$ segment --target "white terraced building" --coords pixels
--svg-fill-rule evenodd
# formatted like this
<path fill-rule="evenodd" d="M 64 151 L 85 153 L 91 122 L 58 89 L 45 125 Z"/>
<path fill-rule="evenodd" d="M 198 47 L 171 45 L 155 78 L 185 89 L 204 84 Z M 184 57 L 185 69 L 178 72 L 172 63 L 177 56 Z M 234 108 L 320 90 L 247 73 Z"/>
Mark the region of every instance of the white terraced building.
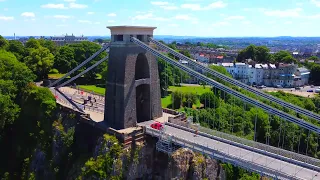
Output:
<path fill-rule="evenodd" d="M 218 65 L 225 67 L 228 72 L 233 76 L 233 78 L 238 80 L 249 85 L 263 85 L 271 87 L 281 86 L 284 87 L 293 87 L 302 86 L 308 84 L 308 82 L 310 71 L 305 68 L 297 68 L 297 65 L 293 64 L 285 64 L 281 63 L 277 65 L 273 64 L 259 64 L 251 65 L 244 63 L 219 63 Z"/>

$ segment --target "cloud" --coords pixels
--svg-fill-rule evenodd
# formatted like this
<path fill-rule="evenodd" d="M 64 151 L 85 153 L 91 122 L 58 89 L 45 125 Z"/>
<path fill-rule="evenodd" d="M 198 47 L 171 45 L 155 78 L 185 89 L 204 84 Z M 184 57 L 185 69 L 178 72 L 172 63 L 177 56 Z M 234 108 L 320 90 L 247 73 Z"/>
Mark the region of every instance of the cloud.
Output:
<path fill-rule="evenodd" d="M 77 0 L 63 0 L 66 2 L 75 2 Z"/>
<path fill-rule="evenodd" d="M 226 17 L 225 20 L 242 20 L 246 18 L 243 16 L 228 16 L 230 17 Z"/>
<path fill-rule="evenodd" d="M 252 24 L 251 21 L 243 21 L 240 23 L 247 25 Z"/>
<path fill-rule="evenodd" d="M 72 3 L 69 4 L 70 9 L 71 8 L 78 9 L 83 9 L 89 7 L 87 5 L 83 4 L 77 4 L 72 2 Z"/>
<path fill-rule="evenodd" d="M 215 2 L 210 4 L 203 7 L 199 4 L 183 4 L 182 3 L 181 8 L 188 9 L 195 11 L 206 10 L 221 8 L 223 8 L 227 6 L 227 4 L 222 1 L 217 1 Z"/>
<path fill-rule="evenodd" d="M 72 16 L 62 15 L 55 15 L 52 17 L 59 19 L 70 19 L 71 17 Z"/>
<path fill-rule="evenodd" d="M 174 18 L 178 20 L 196 20 L 196 18 L 191 17 L 188 15 L 176 15 Z"/>
<path fill-rule="evenodd" d="M 232 25 L 228 22 L 222 21 L 218 22 L 217 22 L 211 25 L 214 27 L 228 26 Z"/>
<path fill-rule="evenodd" d="M 78 20 L 79 23 L 83 23 L 92 24 L 92 22 L 88 20 Z"/>
<path fill-rule="evenodd" d="M 113 17 L 118 16 L 114 13 L 110 13 L 106 16 Z"/>
<path fill-rule="evenodd" d="M 279 10 L 263 10 L 263 11 L 266 16 L 281 17 L 299 17 L 302 10 L 301 8 L 295 8 L 295 9 Z"/>
<path fill-rule="evenodd" d="M 320 1 L 316 0 L 311 0 L 310 2 L 318 7 L 320 7 Z"/>
<path fill-rule="evenodd" d="M 96 22 L 93 24 L 101 24 L 101 22 Z"/>
<path fill-rule="evenodd" d="M 161 17 L 155 16 L 154 17 L 152 13 L 146 13 L 148 14 L 138 15 L 132 18 L 132 20 L 147 20 L 162 21 L 170 21 L 168 20 L 170 19 Z"/>
<path fill-rule="evenodd" d="M 68 8 L 63 5 L 65 4 L 44 4 L 46 5 L 41 5 L 41 8 L 45 8 L 56 9 L 66 9 Z"/>
<path fill-rule="evenodd" d="M 315 15 L 305 16 L 305 17 L 309 19 L 320 19 L 320 14 L 313 14 Z"/>
<path fill-rule="evenodd" d="M 285 24 L 292 24 L 292 21 L 286 21 Z"/>
<path fill-rule="evenodd" d="M 60 24 L 55 26 L 59 27 L 65 27 L 69 25 L 66 24 Z"/>
<path fill-rule="evenodd" d="M 157 1 L 155 2 L 151 2 L 152 5 L 156 5 L 161 6 L 170 4 L 167 2 Z"/>
<path fill-rule="evenodd" d="M 0 16 L 0 20 L 9 21 L 10 20 L 14 20 L 14 17 L 10 16 Z"/>
<path fill-rule="evenodd" d="M 94 14 L 94 12 L 87 12 L 88 15 L 90 15 Z"/>
<path fill-rule="evenodd" d="M 177 10 L 178 8 L 179 7 L 172 5 L 168 5 L 170 6 L 159 6 L 165 10 Z"/>
<path fill-rule="evenodd" d="M 180 25 L 176 24 L 170 24 L 167 26 L 174 27 L 178 27 Z"/>
<path fill-rule="evenodd" d="M 154 5 L 158 6 L 163 9 L 166 10 L 175 10 L 179 8 L 173 4 L 167 2 L 157 1 L 155 2 L 151 2 L 152 5 Z"/>
<path fill-rule="evenodd" d="M 32 12 L 25 12 L 21 14 L 21 16 L 26 17 L 35 17 L 35 14 Z"/>

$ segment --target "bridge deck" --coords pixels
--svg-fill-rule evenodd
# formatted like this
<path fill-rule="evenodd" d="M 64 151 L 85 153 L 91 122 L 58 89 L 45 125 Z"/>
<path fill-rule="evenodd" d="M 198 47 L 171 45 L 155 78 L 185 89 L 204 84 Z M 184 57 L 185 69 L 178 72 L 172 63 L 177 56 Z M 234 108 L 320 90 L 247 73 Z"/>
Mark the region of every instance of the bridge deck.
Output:
<path fill-rule="evenodd" d="M 247 150 L 231 145 L 205 137 L 197 135 L 195 138 L 194 134 L 171 126 L 165 126 L 165 133 L 168 134 L 185 139 L 190 142 L 197 143 L 207 147 L 213 150 L 216 150 L 242 159 L 247 161 L 251 161 L 258 164 L 266 167 L 270 169 L 277 170 L 290 176 L 295 177 L 298 179 L 320 179 L 319 172 L 304 168 L 297 165 L 291 164 L 280 160 Z M 139 125 L 148 127 L 149 129 L 152 122 L 148 120 L 148 122 L 139 123 Z"/>

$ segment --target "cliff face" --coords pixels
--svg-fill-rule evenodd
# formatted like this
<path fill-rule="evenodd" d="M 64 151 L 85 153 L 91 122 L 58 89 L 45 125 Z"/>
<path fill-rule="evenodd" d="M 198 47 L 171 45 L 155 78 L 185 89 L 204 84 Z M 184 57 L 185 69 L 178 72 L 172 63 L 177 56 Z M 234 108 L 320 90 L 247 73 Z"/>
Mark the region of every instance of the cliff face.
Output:
<path fill-rule="evenodd" d="M 224 172 L 219 164 L 216 160 L 205 157 L 201 154 L 195 153 L 190 150 L 181 148 L 170 155 L 156 151 L 156 145 L 157 139 L 151 137 L 147 137 L 145 142 L 133 144 L 127 148 L 122 148 L 118 143 L 115 137 L 103 134 L 90 125 L 82 123 L 76 123 L 75 117 L 65 116 L 60 120 L 54 122 L 52 126 L 52 139 L 51 147 L 45 151 L 40 147 L 36 150 L 29 164 L 29 177 L 33 176 L 37 179 L 126 179 L 130 180 L 139 179 L 153 179 L 157 180 L 172 179 L 185 179 L 191 180 L 210 179 L 214 180 L 219 179 L 225 179 Z"/>
<path fill-rule="evenodd" d="M 208 179 L 212 180 L 221 179 L 225 179 L 224 172 L 219 164 L 216 160 L 205 157 L 201 154 L 195 153 L 188 149 L 181 148 L 176 151 L 170 155 L 165 154 L 161 152 L 157 152 L 155 146 L 155 139 L 147 138 L 147 141 L 143 144 L 131 148 L 126 151 L 133 152 L 135 160 L 129 163 L 129 167 L 127 172 L 125 173 L 126 179 L 180 179 L 197 180 Z M 125 165 L 129 161 L 123 161 Z"/>

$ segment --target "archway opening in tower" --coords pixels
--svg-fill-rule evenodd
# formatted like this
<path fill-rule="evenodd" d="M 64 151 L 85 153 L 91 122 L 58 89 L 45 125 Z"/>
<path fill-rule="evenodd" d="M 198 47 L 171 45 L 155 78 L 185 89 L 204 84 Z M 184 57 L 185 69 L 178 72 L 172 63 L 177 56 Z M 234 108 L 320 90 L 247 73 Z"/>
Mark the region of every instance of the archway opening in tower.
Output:
<path fill-rule="evenodd" d="M 139 54 L 138 54 L 135 67 L 135 80 L 150 78 L 150 73 L 148 61 L 146 56 L 144 55 L 146 54 L 141 53 Z"/>
<path fill-rule="evenodd" d="M 137 123 L 138 123 L 151 120 L 151 113 L 150 94 L 150 85 L 146 84 L 139 85 L 141 86 L 136 87 L 136 107 L 137 119 Z"/>
<path fill-rule="evenodd" d="M 151 120 L 151 99 L 150 94 L 151 96 L 150 89 L 150 84 L 142 84 L 136 87 L 136 107 L 137 123 L 146 121 Z M 146 79 L 150 78 L 150 71 L 147 57 L 143 53 L 139 53 L 137 57 L 135 68 L 135 80 Z"/>

